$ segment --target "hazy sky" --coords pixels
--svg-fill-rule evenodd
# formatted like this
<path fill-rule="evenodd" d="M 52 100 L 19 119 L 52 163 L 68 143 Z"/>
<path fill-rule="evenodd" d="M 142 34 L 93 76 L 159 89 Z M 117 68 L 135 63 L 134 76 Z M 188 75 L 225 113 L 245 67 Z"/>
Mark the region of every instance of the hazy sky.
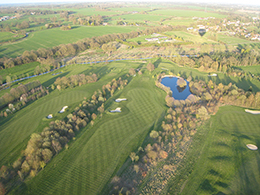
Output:
<path fill-rule="evenodd" d="M 212 3 L 237 4 L 241 4 L 246 5 L 244 4 L 253 5 L 260 5 L 260 1 L 258 0 L 217 0 L 176 0 L 0 0 L 0 4 L 4 4 L 17 3 L 21 4 L 22 3 L 26 3 L 49 2 L 74 2 L 72 3 L 81 2 L 103 2 L 120 1 L 124 2 L 122 1 L 133 2 L 131 1 L 140 2 L 144 1 L 147 2 L 170 2 L 179 2 L 184 3 L 188 2 L 195 3 Z"/>

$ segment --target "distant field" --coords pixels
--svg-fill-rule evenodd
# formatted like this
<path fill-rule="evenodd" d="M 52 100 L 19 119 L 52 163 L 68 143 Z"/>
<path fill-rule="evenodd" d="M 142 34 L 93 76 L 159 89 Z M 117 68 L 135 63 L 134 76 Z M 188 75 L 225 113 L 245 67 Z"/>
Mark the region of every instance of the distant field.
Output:
<path fill-rule="evenodd" d="M 149 21 L 153 22 L 158 21 L 159 23 L 161 19 L 167 18 L 166 16 L 162 16 L 149 14 L 127 14 L 129 15 L 115 16 L 111 18 L 114 19 L 119 20 L 119 18 L 126 20 L 131 20 L 140 21 L 144 22 L 142 21 Z"/>
<path fill-rule="evenodd" d="M 183 189 L 181 194 L 259 194 L 260 188 L 259 184 L 260 180 L 259 164 L 260 155 L 259 151 L 251 151 L 245 146 L 248 144 L 260 145 L 259 115 L 253 115 L 245 112 L 243 108 L 228 106 L 220 108 L 216 115 L 212 116 L 210 120 L 203 130 L 198 131 L 198 135 L 194 140 L 195 145 L 188 152 L 187 161 L 187 166 L 190 166 L 191 158 L 196 158 L 197 160 L 193 168 L 188 169 L 192 172 L 191 175 L 180 183 Z M 169 192 L 173 193 L 175 188 L 172 188 Z M 185 175 L 185 171 L 181 173 L 181 174 Z M 179 178 L 183 178 L 180 174 Z M 176 184 L 172 183 L 172 187 Z"/>
<path fill-rule="evenodd" d="M 254 42 L 250 41 L 242 39 L 235 37 L 233 37 L 225 35 L 218 34 L 218 40 L 225 42 L 227 44 L 247 44 L 252 43 Z"/>
<path fill-rule="evenodd" d="M 99 36 L 106 34 L 119 33 L 123 33 L 130 32 L 137 29 L 137 27 L 131 26 L 122 27 L 120 26 L 96 26 L 92 27 L 78 26 L 74 26 L 72 30 L 68 31 L 63 31 L 58 28 L 50 29 L 31 33 L 27 38 L 19 42 L 0 46 L 0 58 L 5 56 L 10 57 L 15 57 L 22 54 L 26 50 L 36 50 L 39 48 L 48 48 L 62 44 L 65 44 L 75 42 L 81 39 L 90 37 Z"/>
<path fill-rule="evenodd" d="M 109 8 L 110 10 L 115 11 L 125 12 L 129 12 L 138 11 L 136 12 L 147 11 L 151 9 L 147 7 L 138 7 L 132 6 L 134 7 L 127 7 L 113 8 Z"/>
<path fill-rule="evenodd" d="M 225 18 L 226 16 L 227 15 L 216 14 L 218 13 L 213 13 L 202 11 L 185 10 L 166 9 L 164 10 L 156 10 L 152 12 L 149 13 L 154 14 L 158 14 L 168 16 L 186 17 L 210 17 L 221 18 Z"/>
<path fill-rule="evenodd" d="M 102 15 L 100 16 L 111 15 L 118 14 L 121 12 L 112 11 L 96 10 L 93 8 L 84 8 L 80 9 L 67 9 L 69 10 L 78 13 L 76 14 L 90 15 L 88 16 L 95 15 Z"/>
<path fill-rule="evenodd" d="M 186 41 L 191 41 L 195 43 L 213 43 L 215 42 L 211 40 L 206 38 L 205 36 L 201 37 L 199 34 L 195 35 L 187 32 L 181 31 L 172 31 L 164 33 L 170 35 L 175 35 L 182 38 Z"/>
<path fill-rule="evenodd" d="M 181 25 L 185 26 L 188 26 L 192 23 L 196 22 L 195 20 L 189 19 L 173 19 L 169 20 L 163 21 L 164 24 L 176 26 L 178 25 L 183 26 Z"/>

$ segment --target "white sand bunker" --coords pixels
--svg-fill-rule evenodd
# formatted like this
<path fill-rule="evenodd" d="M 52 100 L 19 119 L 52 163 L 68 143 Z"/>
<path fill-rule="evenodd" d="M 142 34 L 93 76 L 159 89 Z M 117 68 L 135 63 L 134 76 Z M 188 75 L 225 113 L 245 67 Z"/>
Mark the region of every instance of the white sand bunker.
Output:
<path fill-rule="evenodd" d="M 249 148 L 251 150 L 257 150 L 258 148 L 256 145 L 250 144 L 245 145 L 248 147 L 246 148 Z"/>
<path fill-rule="evenodd" d="M 53 116 L 54 115 L 50 114 L 46 117 L 49 119 L 53 118 Z"/>
<path fill-rule="evenodd" d="M 251 110 L 247 109 L 245 109 L 245 112 L 253 114 L 260 114 L 260 111 Z"/>
<path fill-rule="evenodd" d="M 59 112 L 60 113 L 64 113 L 67 108 L 68 108 L 68 106 L 64 106 Z"/>
<path fill-rule="evenodd" d="M 118 102 L 125 101 L 128 99 L 124 98 L 119 98 L 114 101 Z"/>
<path fill-rule="evenodd" d="M 114 110 L 111 110 L 109 111 L 113 113 L 114 112 L 121 112 L 121 108 L 119 107 Z"/>

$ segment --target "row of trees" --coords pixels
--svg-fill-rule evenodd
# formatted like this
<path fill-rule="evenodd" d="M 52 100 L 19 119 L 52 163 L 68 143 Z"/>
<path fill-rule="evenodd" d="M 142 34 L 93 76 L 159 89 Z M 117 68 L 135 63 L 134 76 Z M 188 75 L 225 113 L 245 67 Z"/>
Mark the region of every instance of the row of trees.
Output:
<path fill-rule="evenodd" d="M 38 59 L 36 58 L 59 57 L 63 57 L 71 55 L 75 55 L 77 53 L 85 50 L 89 48 L 97 48 L 101 47 L 104 43 L 106 43 L 117 40 L 123 40 L 136 37 L 141 34 L 150 34 L 159 32 L 168 31 L 172 30 L 174 28 L 167 26 L 161 26 L 163 27 L 158 27 L 150 28 L 143 30 L 135 31 L 128 33 L 114 34 L 110 34 L 97 37 L 89 38 L 84 39 L 76 43 L 62 44 L 58 46 L 56 46 L 50 49 L 39 48 L 37 51 L 25 51 L 21 56 L 14 58 L 8 58 L 4 57 L 0 59 L 0 68 L 4 69 L 14 67 L 14 66 L 23 64 L 36 61 Z"/>
<path fill-rule="evenodd" d="M 22 84 L 15 88 L 12 88 L 9 93 L 5 93 L 1 98 L 0 96 L 0 108 L 3 108 L 7 106 L 9 104 L 18 101 L 22 95 L 27 93 L 32 90 L 33 90 L 38 87 L 42 85 L 41 84 L 39 81 L 34 81 L 29 83 L 28 83 L 24 85 Z"/>
<path fill-rule="evenodd" d="M 202 55 L 198 58 L 194 57 L 184 57 L 178 56 L 175 58 L 171 58 L 174 62 L 184 66 L 199 68 L 206 71 L 211 69 L 216 71 L 227 72 L 231 72 L 233 66 L 250 66 L 259 64 L 260 60 L 260 58 L 258 54 L 260 50 L 254 49 L 256 50 L 248 50 L 240 49 L 242 50 L 236 53 L 230 52 L 222 52 L 214 53 L 210 55 Z"/>
<path fill-rule="evenodd" d="M 30 139 L 27 144 L 27 146 L 23 153 L 21 157 L 12 164 L 12 167 L 3 166 L 5 171 L 5 177 L 1 181 L 5 186 L 9 186 L 8 183 L 18 175 L 20 179 L 19 180 L 23 181 L 27 176 L 34 177 L 37 173 L 37 172 L 44 168 L 49 161 L 56 155 L 65 147 L 66 149 L 69 147 L 68 143 L 80 130 L 82 128 L 89 124 L 93 125 L 95 120 L 100 113 L 100 117 L 105 110 L 104 103 L 109 97 L 113 96 L 114 92 L 120 88 L 121 90 L 129 82 L 126 80 L 122 80 L 120 77 L 118 80 L 114 79 L 110 82 L 103 86 L 101 90 L 96 91 L 89 100 L 84 99 L 74 111 L 66 116 L 63 120 L 59 120 L 51 121 L 47 127 L 45 127 L 41 133 L 36 133 L 32 134 Z M 4 173 L 0 170 L 0 174 Z M 4 186 L 1 187 L 4 189 Z"/>
<path fill-rule="evenodd" d="M 61 77 L 63 78 L 58 77 L 54 83 L 54 87 L 55 87 L 55 85 L 58 90 L 65 89 L 69 87 L 72 88 L 78 86 L 84 85 L 84 84 L 96 82 L 98 79 L 97 75 L 95 74 L 90 75 L 92 76 L 81 74 L 77 75 L 73 75 L 69 77 Z"/>
<path fill-rule="evenodd" d="M 19 110 L 24 106 L 30 102 L 34 101 L 44 96 L 49 94 L 49 93 L 48 89 L 45 89 L 41 84 L 41 86 L 34 88 L 26 93 L 23 93 L 18 99 L 13 101 L 14 104 L 10 103 L 9 102 L 8 107 L 4 112 L 3 110 L 0 114 L 1 117 L 7 117 L 8 115 L 13 113 Z"/>

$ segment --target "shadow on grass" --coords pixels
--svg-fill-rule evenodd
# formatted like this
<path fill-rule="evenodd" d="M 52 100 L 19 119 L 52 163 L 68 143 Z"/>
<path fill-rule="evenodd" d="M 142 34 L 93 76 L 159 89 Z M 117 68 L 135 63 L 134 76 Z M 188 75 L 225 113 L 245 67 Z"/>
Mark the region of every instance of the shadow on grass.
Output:
<path fill-rule="evenodd" d="M 218 182 L 215 183 L 215 185 L 217 185 L 223 188 L 227 188 L 228 186 L 229 185 L 223 182 L 218 181 Z"/>
<path fill-rule="evenodd" d="M 222 177 L 220 173 L 212 169 L 210 171 L 209 169 L 209 174 L 216 176 L 218 176 Z"/>
<path fill-rule="evenodd" d="M 153 63 L 155 68 L 158 68 L 159 64 L 162 62 L 161 58 L 159 58 Z"/>
<path fill-rule="evenodd" d="M 209 180 L 207 179 L 206 179 L 201 183 L 200 188 L 201 189 L 205 191 L 211 192 L 212 193 L 216 191 L 216 188 L 215 188 L 211 185 Z"/>
<path fill-rule="evenodd" d="M 224 155 L 217 155 L 219 156 L 214 156 L 209 158 L 210 160 L 217 161 L 221 160 L 224 161 L 230 161 L 233 159 L 231 157 Z"/>

